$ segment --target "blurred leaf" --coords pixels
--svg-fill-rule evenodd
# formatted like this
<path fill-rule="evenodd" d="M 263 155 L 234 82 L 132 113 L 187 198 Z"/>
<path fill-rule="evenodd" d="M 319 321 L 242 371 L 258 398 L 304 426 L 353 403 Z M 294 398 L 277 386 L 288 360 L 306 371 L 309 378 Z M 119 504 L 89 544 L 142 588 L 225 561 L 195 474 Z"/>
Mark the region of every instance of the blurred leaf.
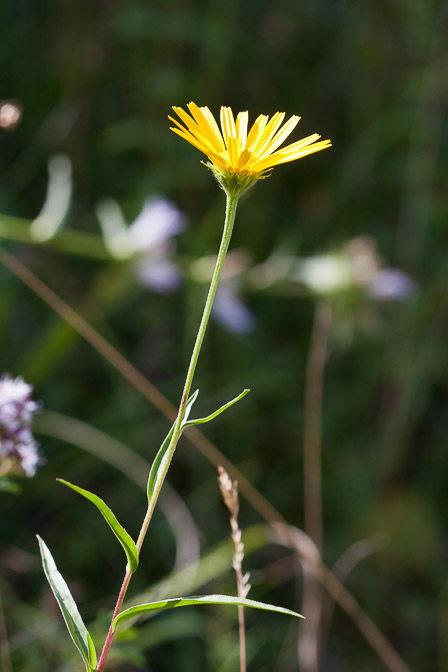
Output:
<path fill-rule="evenodd" d="M 0 492 L 8 492 L 12 494 L 20 494 L 21 490 L 20 486 L 12 480 L 5 476 L 1 476 L 0 479 Z"/>
<path fill-rule="evenodd" d="M 120 524 L 111 510 L 104 502 L 103 500 L 96 495 L 86 490 L 72 484 L 62 479 L 56 479 L 60 482 L 82 495 L 94 504 L 99 510 L 115 535 L 121 544 L 126 554 L 131 572 L 135 571 L 138 565 L 138 552 L 135 543 L 125 529 Z"/>
<path fill-rule="evenodd" d="M 48 548 L 41 538 L 37 536 L 41 552 L 43 568 L 48 581 L 61 610 L 66 624 L 72 639 L 80 654 L 86 666 L 87 672 L 94 672 L 96 665 L 96 654 L 92 639 L 83 622 L 75 602 L 65 581 L 58 570 L 54 560 Z"/>
<path fill-rule="evenodd" d="M 197 596 L 174 598 L 157 602 L 144 604 L 132 607 L 122 612 L 115 618 L 113 626 L 114 631 L 119 624 L 127 620 L 136 616 L 154 611 L 187 606 L 206 604 L 212 604 L 242 606 L 277 612 L 296 617 L 303 618 L 303 616 L 291 610 L 263 603 L 245 598 L 240 598 L 235 596 L 219 595 L 207 595 L 203 596 Z"/>

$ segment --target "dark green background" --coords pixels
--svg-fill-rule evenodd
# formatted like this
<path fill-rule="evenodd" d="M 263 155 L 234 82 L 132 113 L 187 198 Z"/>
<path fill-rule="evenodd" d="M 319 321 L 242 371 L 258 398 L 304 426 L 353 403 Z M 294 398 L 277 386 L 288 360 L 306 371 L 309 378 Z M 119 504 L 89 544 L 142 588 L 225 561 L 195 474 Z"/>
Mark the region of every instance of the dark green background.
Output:
<path fill-rule="evenodd" d="M 382 547 L 359 564 L 346 585 L 414 671 L 431 672 L 448 668 L 447 501 L 447 214 L 447 3 L 439 2 L 316 0 L 312 2 L 110 0 L 106 2 L 4 0 L 1 11 L 1 97 L 20 101 L 24 116 L 15 131 L 1 131 L 0 212 L 32 220 L 39 211 L 46 191 L 48 158 L 61 151 L 73 162 L 74 196 L 66 227 L 99 233 L 94 207 L 102 196 L 115 197 L 131 222 L 148 194 L 159 193 L 175 201 L 188 217 L 190 227 L 178 238 L 181 254 L 194 258 L 217 251 L 225 199 L 195 150 L 168 130 L 170 108 L 193 100 L 217 113 L 222 104 L 257 115 L 282 110 L 303 116 L 292 141 L 316 131 L 333 140 L 332 149 L 276 169 L 270 179 L 256 186 L 241 205 L 232 245 L 250 251 L 254 263 L 262 263 L 274 249 L 302 256 L 328 251 L 363 233 L 372 236 L 387 262 L 406 271 L 421 288 L 415 302 L 378 308 L 381 328 L 369 334 L 355 328 L 350 341 L 332 339 L 325 383 L 323 435 L 325 562 L 331 566 L 350 544 L 379 531 Z M 111 506 L 132 535 L 136 535 L 144 512 L 144 494 L 111 466 L 63 442 L 39 436 L 46 462 L 18 496 L 1 494 L 0 583 L 15 672 L 80 669 L 39 567 L 35 532 L 46 540 L 89 622 L 102 610 L 94 629 L 100 640 L 124 570 L 123 554 L 95 511 L 54 480 L 57 475 L 98 492 Z M 239 406 L 204 431 L 292 525 L 303 525 L 302 462 L 304 375 L 315 304 L 311 298 L 273 293 L 251 293 L 246 300 L 258 318 L 254 333 L 236 338 L 212 323 L 196 376 L 205 414 L 247 386 L 253 391 Z M 150 460 L 169 424 L 88 345 L 75 336 L 48 307 L 5 269 L 0 267 L 0 370 L 26 377 L 46 407 L 98 427 Z M 4 245 L 81 313 L 176 404 L 204 298 L 204 288 L 190 281 L 172 297 L 142 291 L 121 264 L 96 261 L 9 241 Z M 226 656 L 236 644 L 236 612 L 216 608 L 163 614 L 139 638 L 122 644 L 125 655 L 143 653 L 144 670 L 236 670 L 239 662 Z M 168 478 L 184 499 L 200 529 L 203 551 L 227 537 L 229 524 L 216 486 L 215 469 L 183 440 Z M 247 615 L 250 669 L 284 671 L 297 669 L 295 625 L 282 617 L 255 612 Z M 245 560 L 253 575 L 252 597 L 300 609 L 301 587 L 289 552 L 269 546 Z M 336 608 L 322 669 L 374 672 L 385 669 L 352 622 Z M 176 544 L 163 516 L 156 515 L 131 592 L 145 588 L 171 571 Z M 209 592 L 234 591 L 231 569 L 208 586 Z M 241 524 L 244 529 L 261 518 L 242 500 Z"/>

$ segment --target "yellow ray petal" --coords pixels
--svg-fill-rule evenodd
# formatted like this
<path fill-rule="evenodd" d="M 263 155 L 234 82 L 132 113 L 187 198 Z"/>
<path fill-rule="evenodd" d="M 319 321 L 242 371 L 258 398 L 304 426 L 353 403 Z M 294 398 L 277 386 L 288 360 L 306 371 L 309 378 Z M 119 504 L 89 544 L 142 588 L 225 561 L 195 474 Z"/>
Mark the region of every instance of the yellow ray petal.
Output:
<path fill-rule="evenodd" d="M 204 113 L 202 109 L 198 107 L 195 103 L 191 102 L 188 107 L 196 122 L 202 136 L 206 138 L 212 147 L 218 152 L 223 150 L 222 143 L 216 133 L 208 118 Z"/>
<path fill-rule="evenodd" d="M 251 152 L 246 149 L 244 149 L 241 153 L 239 158 L 238 161 L 238 167 L 237 165 L 238 170 L 243 170 L 246 166 L 249 168 L 248 164 L 249 164 L 252 158 L 252 156 Z"/>
<path fill-rule="evenodd" d="M 300 120 L 300 116 L 293 115 L 284 125 L 273 139 L 265 149 L 259 158 L 264 158 L 268 156 L 274 152 L 283 142 L 290 134 L 294 129 Z"/>
<path fill-rule="evenodd" d="M 207 119 L 215 134 L 219 144 L 220 151 L 225 151 L 225 147 L 222 135 L 218 125 L 213 115 L 208 107 L 202 107 L 200 108 L 204 115 Z"/>
<path fill-rule="evenodd" d="M 248 112 L 246 111 L 238 113 L 236 121 L 236 133 L 239 140 L 242 148 L 244 149 L 247 137 L 248 116 Z"/>
<path fill-rule="evenodd" d="M 273 137 L 283 121 L 285 113 L 277 112 L 272 118 L 267 125 L 263 132 L 259 136 L 255 143 L 254 141 L 252 148 L 252 151 L 258 155 L 262 155 L 267 146 L 270 142 Z"/>
<path fill-rule="evenodd" d="M 186 131 L 179 130 L 179 128 L 170 127 L 170 129 L 198 149 L 204 154 L 208 155 L 208 152 L 202 143 L 201 143 L 194 138 L 194 136 Z"/>
<path fill-rule="evenodd" d="M 221 107 L 221 125 L 225 143 L 228 148 L 229 144 L 229 138 L 236 138 L 236 129 L 232 110 L 228 107 Z"/>
<path fill-rule="evenodd" d="M 192 136 L 195 140 L 201 144 L 201 149 L 205 154 L 209 151 L 216 151 L 216 147 L 205 137 L 201 134 L 199 130 L 191 131 L 182 126 L 178 121 L 173 118 L 169 116 L 169 118 L 179 129 L 187 134 Z"/>
<path fill-rule="evenodd" d="M 326 140 L 304 148 L 304 149 L 291 153 L 286 153 L 278 152 L 262 159 L 256 162 L 251 168 L 255 171 L 264 171 L 277 165 L 298 159 L 310 154 L 327 148 L 331 146 L 331 141 Z"/>
<path fill-rule="evenodd" d="M 238 139 L 234 137 L 228 137 L 228 146 L 229 158 L 230 164 L 233 170 L 237 170 L 239 158 L 241 153 L 241 147 L 240 143 Z"/>
<path fill-rule="evenodd" d="M 260 116 L 256 119 L 249 132 L 246 141 L 246 147 L 249 151 L 253 152 L 253 146 L 259 137 L 263 132 L 269 118 L 265 115 L 258 115 Z"/>
<path fill-rule="evenodd" d="M 321 136 L 315 133 L 299 141 L 286 146 L 278 151 L 282 153 L 293 151 L 293 152 L 313 143 L 318 140 Z"/>

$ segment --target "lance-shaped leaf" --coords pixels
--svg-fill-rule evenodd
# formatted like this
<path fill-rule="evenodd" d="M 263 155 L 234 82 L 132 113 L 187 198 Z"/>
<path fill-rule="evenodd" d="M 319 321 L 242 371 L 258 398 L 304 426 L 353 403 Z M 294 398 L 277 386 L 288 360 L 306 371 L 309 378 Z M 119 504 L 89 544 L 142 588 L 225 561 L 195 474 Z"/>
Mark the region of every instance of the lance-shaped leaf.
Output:
<path fill-rule="evenodd" d="M 194 425 L 206 423 L 214 419 L 223 412 L 246 396 L 250 391 L 250 389 L 246 389 L 236 397 L 221 407 L 216 411 L 208 416 L 201 418 L 189 421 L 184 420 L 182 424 L 182 428 L 186 428 Z"/>
<path fill-rule="evenodd" d="M 130 571 L 134 572 L 138 565 L 138 552 L 135 543 L 125 529 L 120 524 L 111 510 L 100 497 L 90 492 L 62 479 L 56 479 L 80 494 L 93 503 L 101 513 L 122 546 L 126 554 Z"/>
<path fill-rule="evenodd" d="M 194 605 L 211 604 L 241 606 L 254 608 L 276 612 L 300 618 L 303 618 L 303 616 L 291 610 L 260 602 L 245 598 L 240 598 L 235 596 L 231 596 L 215 594 L 216 595 L 195 596 L 175 598 L 134 606 L 120 613 L 115 619 L 113 625 L 114 630 L 123 622 L 131 618 L 154 611 Z"/>
<path fill-rule="evenodd" d="M 154 460 L 149 473 L 147 489 L 148 497 L 148 501 L 151 501 L 159 471 L 164 461 L 174 432 L 174 425 L 173 425 L 161 446 Z M 184 424 L 189 417 L 192 407 L 196 400 L 199 392 L 197 389 L 191 396 L 188 401 L 185 408 L 183 420 L 181 426 L 183 429 Z"/>
<path fill-rule="evenodd" d="M 64 579 L 58 570 L 54 560 L 48 548 L 41 538 L 37 536 L 40 548 L 44 572 L 60 608 L 71 637 L 81 656 L 85 664 L 87 672 L 93 672 L 96 668 L 96 654 L 92 639 L 86 628 L 80 615 L 76 604 Z"/>

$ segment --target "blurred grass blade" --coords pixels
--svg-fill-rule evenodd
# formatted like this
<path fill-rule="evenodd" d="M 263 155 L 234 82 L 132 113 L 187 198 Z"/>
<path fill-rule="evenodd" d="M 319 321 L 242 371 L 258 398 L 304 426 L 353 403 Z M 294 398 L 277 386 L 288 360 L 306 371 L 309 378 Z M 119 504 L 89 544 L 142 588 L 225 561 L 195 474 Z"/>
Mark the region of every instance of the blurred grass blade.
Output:
<path fill-rule="evenodd" d="M 123 622 L 136 616 L 154 611 L 194 605 L 211 604 L 241 606 L 254 608 L 276 612 L 300 618 L 303 618 L 303 616 L 291 610 L 255 601 L 250 599 L 224 595 L 214 594 L 216 595 L 193 596 L 168 599 L 162 601 L 144 604 L 132 607 L 122 612 L 115 618 L 113 626 L 114 631 Z"/>
<path fill-rule="evenodd" d="M 59 154 L 50 159 L 48 166 L 49 178 L 46 197 L 44 204 L 40 213 L 36 219 L 31 223 L 29 231 L 31 238 L 39 242 L 45 242 L 54 236 L 62 225 L 69 209 L 72 191 L 72 167 L 69 158 L 63 154 Z"/>
<path fill-rule="evenodd" d="M 85 664 L 87 672 L 94 672 L 96 665 L 96 654 L 92 640 L 82 620 L 75 602 L 65 581 L 58 570 L 54 560 L 48 548 L 41 538 L 37 535 L 41 553 L 43 568 L 48 581 L 61 610 L 70 635 L 82 658 Z"/>
<path fill-rule="evenodd" d="M 150 470 L 147 487 L 148 501 L 150 502 L 153 494 L 155 485 L 159 471 L 168 448 L 174 431 L 174 425 L 173 425 L 161 446 L 154 460 Z M 188 419 L 191 409 L 197 398 L 199 390 L 196 390 L 190 397 L 185 407 L 184 418 L 181 427 L 183 428 L 185 420 Z"/>
<path fill-rule="evenodd" d="M 194 425 L 206 423 L 214 419 L 223 412 L 246 396 L 250 391 L 250 389 L 245 389 L 242 393 L 226 404 L 221 407 L 216 411 L 208 416 L 190 421 L 184 420 L 182 424 L 182 428 L 186 428 Z"/>
<path fill-rule="evenodd" d="M 62 479 L 57 480 L 80 494 L 89 500 L 96 506 L 103 516 L 125 551 L 128 561 L 130 571 L 134 572 L 138 565 L 138 552 L 135 543 L 125 529 L 120 524 L 111 510 L 100 497 L 90 492 Z"/>

